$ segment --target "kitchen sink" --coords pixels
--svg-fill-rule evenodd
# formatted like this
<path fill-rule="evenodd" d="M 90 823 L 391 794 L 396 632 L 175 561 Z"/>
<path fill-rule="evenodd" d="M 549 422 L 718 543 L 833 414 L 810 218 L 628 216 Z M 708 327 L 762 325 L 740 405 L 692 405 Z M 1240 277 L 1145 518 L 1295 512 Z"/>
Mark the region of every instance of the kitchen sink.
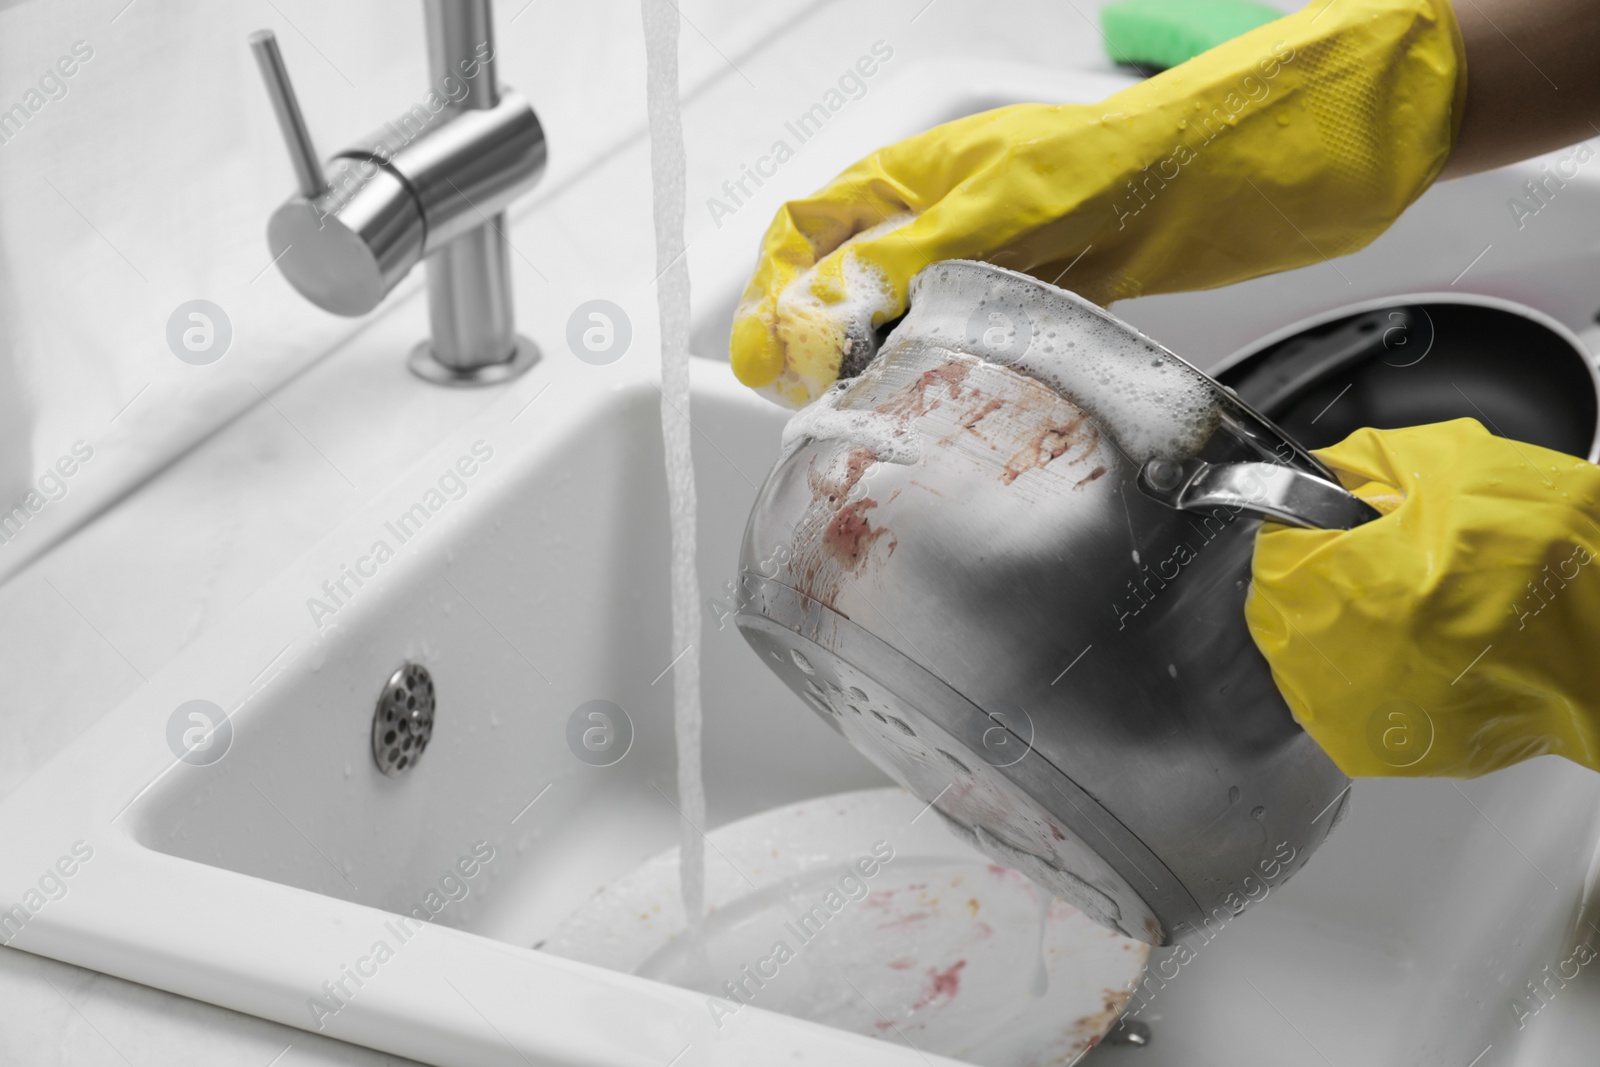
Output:
<path fill-rule="evenodd" d="M 929 1063 L 917 1050 L 753 1008 L 719 1027 L 702 995 L 541 953 L 535 946 L 597 891 L 678 840 L 669 671 L 681 652 L 667 643 L 667 525 L 656 374 L 646 359 L 604 368 L 548 357 L 356 516 L 336 529 L 0 803 L 0 908 L 0 940 L 22 949 L 434 1064 Z M 1157 951 L 1128 1011 L 1152 1033 L 1146 1047 L 1108 1041 L 1084 1061 L 1096 1064 L 1559 1064 L 1565 1035 L 1600 1009 L 1592 976 L 1569 961 L 1600 920 L 1590 909 L 1600 828 L 1600 776 L 1546 757 L 1474 782 L 1358 781 L 1341 827 L 1299 875 L 1205 939 Z M 744 516 L 776 454 L 785 414 L 737 385 L 724 360 L 693 360 L 693 418 L 702 575 L 706 782 L 711 826 L 810 797 L 888 783 L 763 667 L 726 616 Z M 1430 192 L 1392 235 L 1356 257 L 1208 294 L 1133 301 L 1118 311 L 1202 366 L 1300 316 L 1388 291 L 1444 288 L 1488 244 L 1460 286 L 1526 301 L 1581 329 L 1596 299 L 1571 279 L 1595 276 L 1596 247 L 1557 227 L 1510 234 L 1498 202 L 1521 178 L 1502 172 Z M 831 132 L 829 170 L 906 125 L 1009 99 L 1095 99 L 1112 81 L 974 64 L 967 78 L 944 67 L 906 72 Z M 426 669 L 432 729 L 425 748 L 389 775 L 374 762 L 374 716 L 407 664 Z M 722 265 L 738 246 L 742 265 L 767 213 L 754 207 L 717 237 L 695 284 L 707 295 L 695 334 L 708 357 L 742 278 Z M 598 760 L 580 741 L 599 708 L 621 754 Z M 1593 186 L 1572 182 L 1572 214 L 1600 212 Z M 210 742 L 184 759 L 174 740 L 199 727 Z M 653 345 L 653 326 L 636 322 L 636 345 Z"/>

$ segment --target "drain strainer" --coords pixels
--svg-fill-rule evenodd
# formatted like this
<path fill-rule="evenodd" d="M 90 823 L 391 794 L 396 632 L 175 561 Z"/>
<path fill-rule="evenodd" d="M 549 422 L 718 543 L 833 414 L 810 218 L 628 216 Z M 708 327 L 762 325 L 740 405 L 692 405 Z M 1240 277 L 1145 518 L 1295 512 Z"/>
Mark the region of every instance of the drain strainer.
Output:
<path fill-rule="evenodd" d="M 377 701 L 372 728 L 372 751 L 375 762 L 383 774 L 393 776 L 405 771 L 416 764 L 430 740 L 434 723 L 435 701 L 434 685 L 429 670 L 418 664 L 406 661 L 388 680 Z"/>

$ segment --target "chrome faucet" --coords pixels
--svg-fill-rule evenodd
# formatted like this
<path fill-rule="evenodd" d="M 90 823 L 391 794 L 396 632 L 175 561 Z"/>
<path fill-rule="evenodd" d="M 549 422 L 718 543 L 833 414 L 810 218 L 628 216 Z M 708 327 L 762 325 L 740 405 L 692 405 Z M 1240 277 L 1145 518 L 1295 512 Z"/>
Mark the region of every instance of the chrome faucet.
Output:
<path fill-rule="evenodd" d="M 426 258 L 432 338 L 413 348 L 407 363 L 417 375 L 440 384 L 471 385 L 501 383 L 526 371 L 540 356 L 535 344 L 515 332 L 504 209 L 537 182 L 546 166 L 547 146 L 540 122 L 525 97 L 497 83 L 490 0 L 424 0 L 432 84 L 427 94 L 408 113 L 322 163 L 316 154 L 273 32 L 261 29 L 250 38 L 295 170 L 299 190 L 274 212 L 266 228 L 270 250 L 285 277 L 307 299 L 330 312 L 355 317 L 373 309 L 418 262 Z"/>

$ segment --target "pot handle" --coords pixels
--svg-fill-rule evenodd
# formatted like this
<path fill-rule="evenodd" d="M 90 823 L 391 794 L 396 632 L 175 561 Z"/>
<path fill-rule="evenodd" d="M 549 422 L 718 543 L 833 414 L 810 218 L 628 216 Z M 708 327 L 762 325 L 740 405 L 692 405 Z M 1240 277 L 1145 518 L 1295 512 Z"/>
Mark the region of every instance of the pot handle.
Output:
<path fill-rule="evenodd" d="M 1200 460 L 1153 459 L 1143 464 L 1138 477 L 1139 488 L 1147 495 L 1178 510 L 1197 510 L 1225 506 L 1240 508 L 1281 523 L 1302 528 L 1347 530 L 1380 517 L 1382 513 L 1335 483 L 1287 466 L 1268 462 L 1210 463 Z"/>

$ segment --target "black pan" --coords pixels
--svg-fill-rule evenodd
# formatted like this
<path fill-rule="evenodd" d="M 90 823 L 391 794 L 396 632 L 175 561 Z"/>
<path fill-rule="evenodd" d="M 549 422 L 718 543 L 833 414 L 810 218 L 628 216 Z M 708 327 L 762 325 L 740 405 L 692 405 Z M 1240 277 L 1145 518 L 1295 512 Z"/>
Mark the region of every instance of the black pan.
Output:
<path fill-rule="evenodd" d="M 1594 461 L 1600 453 L 1600 379 L 1581 340 L 1545 314 L 1508 301 L 1474 295 L 1420 294 L 1342 308 L 1280 331 L 1221 362 L 1210 374 L 1274 421 L 1302 445 L 1316 449 L 1336 443 L 1360 427 L 1395 428 L 1471 416 L 1495 433 Z"/>

